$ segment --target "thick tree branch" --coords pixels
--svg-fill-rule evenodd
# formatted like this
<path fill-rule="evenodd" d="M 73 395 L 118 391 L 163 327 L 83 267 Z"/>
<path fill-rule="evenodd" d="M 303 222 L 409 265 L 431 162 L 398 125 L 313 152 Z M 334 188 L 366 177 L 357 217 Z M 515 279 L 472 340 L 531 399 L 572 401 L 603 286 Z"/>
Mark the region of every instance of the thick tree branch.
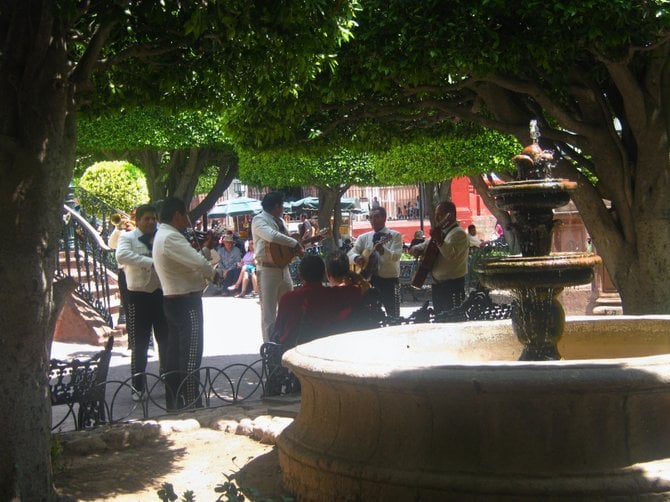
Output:
<path fill-rule="evenodd" d="M 587 124 L 582 121 L 576 120 L 570 112 L 545 93 L 540 87 L 527 82 L 497 75 L 487 80 L 487 81 L 508 90 L 525 95 L 530 97 L 540 104 L 545 111 L 559 122 L 563 128 L 589 137 L 593 132 L 593 127 Z"/>
<path fill-rule="evenodd" d="M 228 154 L 223 157 L 220 164 L 216 182 L 210 191 L 206 196 L 190 213 L 190 218 L 194 221 L 205 215 L 205 214 L 216 202 L 233 180 L 238 174 L 238 160 L 236 155 L 232 154 Z"/>
<path fill-rule="evenodd" d="M 96 64 L 96 62 L 101 53 L 102 49 L 107 42 L 111 32 L 117 21 L 110 19 L 105 22 L 97 29 L 86 48 L 84 53 L 72 72 L 70 79 L 73 83 L 79 86 L 88 82 Z"/>

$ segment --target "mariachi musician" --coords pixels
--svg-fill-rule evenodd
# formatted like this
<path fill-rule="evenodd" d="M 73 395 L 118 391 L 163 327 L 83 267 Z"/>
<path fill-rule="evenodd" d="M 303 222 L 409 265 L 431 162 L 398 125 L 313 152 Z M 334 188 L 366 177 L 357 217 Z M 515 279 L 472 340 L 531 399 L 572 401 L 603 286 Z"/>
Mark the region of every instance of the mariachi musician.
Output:
<path fill-rule="evenodd" d="M 372 230 L 359 236 L 351 252 L 354 264 L 361 269 L 361 274 L 367 279 L 366 270 L 369 270 L 370 275 L 369 279 L 373 287 L 378 290 L 387 316 L 397 318 L 400 314 L 400 290 L 399 286 L 400 264 L 400 258 L 402 254 L 402 234 L 386 227 L 387 214 L 384 207 L 375 207 L 370 211 L 369 218 Z M 370 262 L 374 263 L 374 267 L 368 267 Z"/>
<path fill-rule="evenodd" d="M 430 238 L 423 243 L 414 246 L 409 249 L 409 253 L 415 256 L 424 256 L 423 260 L 417 271 L 418 276 L 423 271 L 432 273 L 432 300 L 435 313 L 450 310 L 463 302 L 465 298 L 465 276 L 467 272 L 469 245 L 467 234 L 464 229 L 460 227 L 456 218 L 456 207 L 451 201 L 443 201 L 438 204 L 435 211 L 435 221 L 439 223 L 430 232 Z M 412 285 L 416 285 L 416 275 Z"/>

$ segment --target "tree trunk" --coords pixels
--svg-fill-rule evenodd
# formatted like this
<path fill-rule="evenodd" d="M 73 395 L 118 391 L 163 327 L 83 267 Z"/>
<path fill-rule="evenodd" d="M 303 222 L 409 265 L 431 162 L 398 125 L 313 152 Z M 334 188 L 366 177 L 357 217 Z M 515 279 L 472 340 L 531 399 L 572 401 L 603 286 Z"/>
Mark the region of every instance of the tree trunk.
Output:
<path fill-rule="evenodd" d="M 0 198 L 0 209 L 6 220 L 8 238 L 0 240 L 0 253 L 4 262 L 0 270 L 0 280 L 6 292 L 0 305 L 3 332 L 0 340 L 0 392 L 5 398 L 0 414 L 0 428 L 3 432 L 0 438 L 0 493 L 9 498 L 16 495 L 19 500 L 51 500 L 52 494 L 49 448 L 51 416 L 47 383 L 48 352 L 55 322 L 55 311 L 52 295 L 52 284 L 62 223 L 62 207 L 74 162 L 73 148 L 66 145 L 74 145 L 74 120 L 67 119 L 65 131 L 49 131 L 46 136 L 36 132 L 20 146 L 15 156 L 2 151 L 3 192 Z M 34 110 L 49 109 L 33 101 Z M 41 119 L 39 123 L 52 122 Z"/>
<path fill-rule="evenodd" d="M 340 240 L 339 228 L 341 223 L 341 206 L 340 201 L 342 196 L 351 185 L 333 187 L 321 185 L 317 187 L 319 192 L 319 225 L 320 229 L 331 227 L 331 216 L 333 217 L 332 230 L 332 239 L 328 239 L 324 241 L 324 248 L 328 251 L 338 248 L 338 244 Z"/>
<path fill-rule="evenodd" d="M 71 72 L 67 59 L 66 30 L 53 15 L 51 2 L 26 2 L 16 2 L 1 15 L 12 18 L 12 28 L 0 47 L 0 108 L 4 119 L 0 125 L 0 210 L 5 224 L 6 238 L 0 240 L 0 255 L 4 258 L 0 270 L 0 282 L 5 292 L 0 303 L 1 334 L 0 339 L 0 392 L 5 399 L 0 409 L 0 495 L 5 500 L 14 499 L 26 501 L 50 500 L 54 498 L 49 451 L 51 422 L 47 374 L 49 355 L 48 350 L 55 323 L 55 313 L 52 284 L 62 223 L 62 206 L 73 171 L 75 138 L 74 87 L 65 77 Z"/>
<path fill-rule="evenodd" d="M 239 161 L 236 155 L 230 155 L 219 160 L 219 170 L 215 184 L 200 204 L 191 211 L 190 216 L 191 220 L 195 221 L 201 217 L 206 216 L 206 213 L 214 206 L 216 202 L 223 193 L 230 185 L 234 178 L 238 177 L 239 169 Z"/>

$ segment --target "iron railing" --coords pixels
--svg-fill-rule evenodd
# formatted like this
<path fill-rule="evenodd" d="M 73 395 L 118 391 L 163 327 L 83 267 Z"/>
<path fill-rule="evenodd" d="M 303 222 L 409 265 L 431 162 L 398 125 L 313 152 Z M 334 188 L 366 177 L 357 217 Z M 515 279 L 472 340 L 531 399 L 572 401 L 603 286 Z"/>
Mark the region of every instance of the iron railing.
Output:
<path fill-rule="evenodd" d="M 63 224 L 56 266 L 55 278 L 72 277 L 77 284 L 75 292 L 102 316 L 103 320 L 111 327 L 113 326 L 111 310 L 112 304 L 112 295 L 110 285 L 110 279 L 115 280 L 118 270 L 113 250 L 109 248 L 97 230 L 79 212 L 64 204 Z"/>
<path fill-rule="evenodd" d="M 93 194 L 80 187 L 71 187 L 66 204 L 75 210 L 91 224 L 102 238 L 106 244 L 109 237 L 115 226 L 109 221 L 112 214 L 126 214 Z"/>

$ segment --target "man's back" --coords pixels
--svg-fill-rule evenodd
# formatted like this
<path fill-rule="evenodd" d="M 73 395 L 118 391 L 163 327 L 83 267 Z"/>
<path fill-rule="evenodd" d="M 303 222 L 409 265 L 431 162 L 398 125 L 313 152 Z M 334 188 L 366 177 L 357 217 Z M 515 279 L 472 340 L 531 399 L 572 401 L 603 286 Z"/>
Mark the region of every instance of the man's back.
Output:
<path fill-rule="evenodd" d="M 326 287 L 319 283 L 306 283 L 301 287 L 291 292 L 287 293 L 281 298 L 274 332 L 278 342 L 293 345 L 338 332 L 339 325 L 351 316 L 361 301 L 361 288 L 355 285 L 332 287 Z"/>

